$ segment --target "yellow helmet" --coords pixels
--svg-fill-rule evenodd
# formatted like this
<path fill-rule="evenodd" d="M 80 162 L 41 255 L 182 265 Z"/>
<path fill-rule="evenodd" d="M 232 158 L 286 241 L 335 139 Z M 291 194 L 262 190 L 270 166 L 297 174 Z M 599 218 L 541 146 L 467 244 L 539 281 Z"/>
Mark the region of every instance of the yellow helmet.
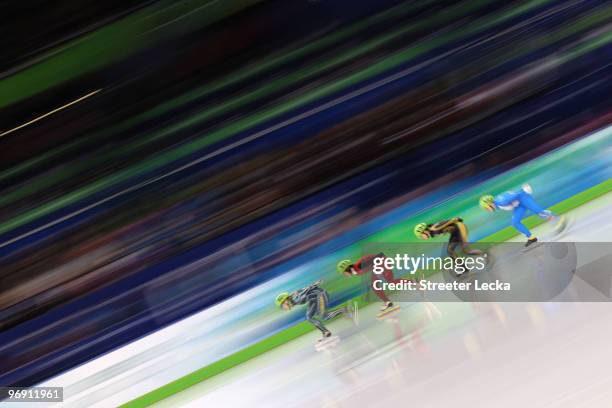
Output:
<path fill-rule="evenodd" d="M 479 202 L 479 206 L 483 209 L 488 211 L 492 211 L 495 207 L 494 202 L 494 197 L 491 195 L 485 195 L 480 198 Z"/>
<path fill-rule="evenodd" d="M 289 298 L 290 294 L 287 292 L 283 292 L 276 297 L 275 302 L 276 306 L 280 306 L 279 307 Z"/>
<path fill-rule="evenodd" d="M 352 265 L 352 261 L 348 259 L 344 259 L 344 260 L 339 261 L 336 268 L 338 273 L 343 273 Z"/>
<path fill-rule="evenodd" d="M 420 223 L 416 225 L 414 229 L 414 233 L 417 238 L 422 239 L 422 235 L 427 229 L 427 224 L 425 223 Z"/>

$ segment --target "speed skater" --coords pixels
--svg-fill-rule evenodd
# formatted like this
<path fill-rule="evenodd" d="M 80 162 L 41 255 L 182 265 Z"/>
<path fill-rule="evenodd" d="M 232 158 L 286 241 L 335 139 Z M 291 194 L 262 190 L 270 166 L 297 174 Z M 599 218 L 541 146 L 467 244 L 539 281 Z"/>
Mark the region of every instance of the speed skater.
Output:
<path fill-rule="evenodd" d="M 421 223 L 417 224 L 414 229 L 414 233 L 416 237 L 423 240 L 427 240 L 432 237 L 447 234 L 449 234 L 449 240 L 447 248 L 448 254 L 453 258 L 457 258 L 456 247 L 460 246 L 462 251 L 468 255 L 480 255 L 487 256 L 484 252 L 478 249 L 470 248 L 468 244 L 468 231 L 467 227 L 461 218 L 455 217 L 449 220 L 443 220 L 433 224 Z"/>
<path fill-rule="evenodd" d="M 563 229 L 566 222 L 564 217 L 560 217 L 548 210 L 546 210 L 537 203 L 532 196 L 533 190 L 529 184 L 524 184 L 520 190 L 509 191 L 501 194 L 495 197 L 491 195 L 485 195 L 480 198 L 479 203 L 480 207 L 487 211 L 492 212 L 498 209 L 509 211 L 513 211 L 512 224 L 516 229 L 527 237 L 526 247 L 537 241 L 537 237 L 533 236 L 530 231 L 522 222 L 526 212 L 528 210 L 547 220 L 556 220 L 557 224 L 557 229 Z"/>
<path fill-rule="evenodd" d="M 373 269 L 374 259 L 381 257 L 386 258 L 383 253 L 372 255 L 367 255 L 354 262 L 349 259 L 342 260 L 338 263 L 336 268 L 338 273 L 340 273 L 347 277 L 369 274 L 371 275 L 372 287 L 377 296 L 384 302 L 384 304 L 380 311 L 385 311 L 390 308 L 394 307 L 394 305 L 385 294 L 383 290 L 376 289 L 374 282 L 379 279 L 372 271 Z M 397 279 L 394 277 L 392 269 L 384 268 L 382 275 L 385 280 L 389 283 L 397 283 L 410 281 L 408 279 Z"/>
<path fill-rule="evenodd" d="M 307 309 L 306 314 L 306 319 L 322 332 L 323 338 L 331 337 L 332 332 L 325 327 L 323 322 L 334 318 L 342 314 L 350 315 L 351 311 L 348 306 L 333 310 L 328 310 L 329 298 L 327 291 L 320 287 L 320 281 L 318 281 L 307 287 L 292 293 L 284 292 L 278 295 L 275 301 L 276 305 L 287 311 L 292 309 L 296 305 L 301 305 L 305 304 Z"/>

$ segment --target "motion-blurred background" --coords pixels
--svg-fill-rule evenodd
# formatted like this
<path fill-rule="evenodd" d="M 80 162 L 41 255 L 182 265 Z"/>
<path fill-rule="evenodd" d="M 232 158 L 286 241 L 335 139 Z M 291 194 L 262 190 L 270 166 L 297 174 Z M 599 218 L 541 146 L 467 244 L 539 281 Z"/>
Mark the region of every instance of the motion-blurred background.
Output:
<path fill-rule="evenodd" d="M 610 179 L 612 63 L 612 7 L 608 1 L 495 1 L 303 0 L 10 1 L 0 4 L 0 250 L 0 385 L 34 385 L 180 320 L 260 287 L 259 294 L 242 302 L 240 314 L 219 313 L 219 324 L 192 329 L 222 348 L 213 350 L 195 363 L 202 367 L 298 322 L 302 315 L 279 316 L 272 308 L 276 291 L 296 289 L 323 276 L 336 304 L 364 293 L 362 283 L 334 287 L 333 267 L 339 255 L 359 252 L 353 244 L 393 227 L 386 240 L 412 240 L 412 225 L 421 219 L 460 215 L 467 220 L 473 239 L 481 239 L 507 226 L 508 220 L 479 214 L 475 199 L 483 192 L 497 193 L 529 180 L 544 206 L 558 203 Z M 154 382 L 140 390 L 146 393 L 160 384 Z"/>

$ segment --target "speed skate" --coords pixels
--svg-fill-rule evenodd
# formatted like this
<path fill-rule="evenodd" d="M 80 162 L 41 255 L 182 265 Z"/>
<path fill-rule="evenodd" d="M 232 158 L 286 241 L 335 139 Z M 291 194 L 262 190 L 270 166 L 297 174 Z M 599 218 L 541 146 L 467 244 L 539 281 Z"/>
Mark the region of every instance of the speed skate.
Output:
<path fill-rule="evenodd" d="M 340 337 L 336 335 L 332 335 L 332 336 L 324 338 L 319 339 L 315 345 L 315 349 L 318 351 L 321 351 L 329 349 L 335 347 L 340 341 Z"/>
<path fill-rule="evenodd" d="M 559 240 L 569 229 L 571 225 L 571 218 L 562 214 L 557 222 L 554 227 L 554 231 L 548 236 L 544 236 L 543 240 L 538 239 L 537 241 L 524 248 L 522 251 L 523 253 L 527 253 L 532 251 L 540 247 L 547 242 L 555 242 Z"/>
<path fill-rule="evenodd" d="M 388 308 L 378 313 L 377 318 L 382 319 L 395 314 L 395 312 L 399 311 L 400 307 L 399 305 L 395 305 L 393 306 Z"/>

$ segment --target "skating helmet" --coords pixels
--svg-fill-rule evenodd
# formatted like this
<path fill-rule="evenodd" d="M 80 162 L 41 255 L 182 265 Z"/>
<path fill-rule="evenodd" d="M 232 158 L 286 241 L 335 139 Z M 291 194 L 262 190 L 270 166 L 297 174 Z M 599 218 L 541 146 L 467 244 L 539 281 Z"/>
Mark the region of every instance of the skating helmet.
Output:
<path fill-rule="evenodd" d="M 351 260 L 347 259 L 345 259 L 338 262 L 337 267 L 337 272 L 341 274 L 345 272 L 352 264 Z"/>
<path fill-rule="evenodd" d="M 494 197 L 491 195 L 485 195 L 480 198 L 479 203 L 480 207 L 485 210 L 490 211 L 491 211 L 495 208 L 494 205 Z"/>
<path fill-rule="evenodd" d="M 285 301 L 289 298 L 290 294 L 286 292 L 283 292 L 276 297 L 275 302 L 276 306 L 280 307 Z"/>
<path fill-rule="evenodd" d="M 422 235 L 427 229 L 427 224 L 425 223 L 420 223 L 416 225 L 414 229 L 414 233 L 417 238 L 422 239 Z"/>

